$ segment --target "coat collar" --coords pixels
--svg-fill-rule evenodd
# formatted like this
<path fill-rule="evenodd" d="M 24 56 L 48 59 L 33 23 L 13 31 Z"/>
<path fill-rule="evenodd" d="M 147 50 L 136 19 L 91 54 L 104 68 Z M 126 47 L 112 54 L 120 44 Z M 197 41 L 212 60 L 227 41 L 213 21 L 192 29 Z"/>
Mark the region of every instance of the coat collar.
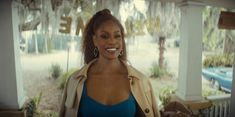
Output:
<path fill-rule="evenodd" d="M 93 60 L 87 64 L 82 67 L 82 68 L 71 75 L 71 81 L 72 79 L 71 83 L 74 83 L 70 86 L 75 86 L 75 87 L 71 89 L 75 89 L 69 92 L 71 93 L 68 95 L 68 101 L 66 101 L 66 105 L 71 108 L 73 108 L 75 103 L 73 102 L 75 102 L 75 98 L 77 93 L 76 94 L 78 84 L 81 83 L 87 79 L 87 74 L 89 67 L 98 59 L 95 59 Z M 145 76 L 133 67 L 132 66 L 127 64 L 127 63 L 122 61 L 122 63 L 126 66 L 128 74 L 128 79 L 129 77 L 130 81 L 135 79 L 139 80 L 143 80 L 143 79 Z M 139 91 L 134 91 L 134 93 L 137 92 Z M 80 90 L 79 92 L 81 92 Z"/>
<path fill-rule="evenodd" d="M 97 62 L 97 59 L 93 59 L 92 61 L 85 65 L 77 72 L 72 77 L 76 79 L 77 78 L 81 78 L 81 77 L 86 79 L 87 78 L 87 74 L 90 67 L 96 60 Z M 135 78 L 139 80 L 140 78 L 138 77 L 142 76 L 140 72 L 137 71 L 139 70 L 137 70 L 129 64 L 126 62 L 121 60 L 122 63 L 126 66 L 128 74 L 128 78 Z"/>

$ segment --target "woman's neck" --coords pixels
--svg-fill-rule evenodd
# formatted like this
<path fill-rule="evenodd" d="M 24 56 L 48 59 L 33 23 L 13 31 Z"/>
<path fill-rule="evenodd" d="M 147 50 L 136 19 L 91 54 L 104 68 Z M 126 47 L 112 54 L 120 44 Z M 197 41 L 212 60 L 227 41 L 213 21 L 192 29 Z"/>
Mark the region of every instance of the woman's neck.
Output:
<path fill-rule="evenodd" d="M 95 68 L 93 69 L 95 73 L 102 73 L 109 74 L 118 73 L 122 71 L 123 66 L 120 60 L 118 59 L 109 60 L 100 58 L 98 58 L 97 63 L 96 61 L 93 67 Z"/>

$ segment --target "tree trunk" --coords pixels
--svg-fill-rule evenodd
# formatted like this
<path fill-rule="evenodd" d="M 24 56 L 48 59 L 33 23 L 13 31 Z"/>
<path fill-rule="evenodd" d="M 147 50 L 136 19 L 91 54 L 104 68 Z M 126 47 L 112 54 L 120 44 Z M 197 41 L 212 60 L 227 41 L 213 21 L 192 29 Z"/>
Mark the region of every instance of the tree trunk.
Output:
<path fill-rule="evenodd" d="M 165 37 L 164 36 L 160 36 L 159 41 L 158 45 L 159 43 L 159 67 L 162 68 L 164 67 L 164 57 L 165 43 Z"/>

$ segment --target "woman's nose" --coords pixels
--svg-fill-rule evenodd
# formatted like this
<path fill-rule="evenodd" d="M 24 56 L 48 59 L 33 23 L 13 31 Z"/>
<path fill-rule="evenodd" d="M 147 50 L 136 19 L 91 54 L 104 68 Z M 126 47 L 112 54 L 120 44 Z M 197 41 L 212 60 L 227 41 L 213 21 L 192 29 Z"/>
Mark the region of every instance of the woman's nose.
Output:
<path fill-rule="evenodd" d="M 117 39 L 116 41 L 115 37 L 110 37 L 112 38 L 108 39 L 108 43 L 112 43 L 110 44 L 116 43 Z"/>

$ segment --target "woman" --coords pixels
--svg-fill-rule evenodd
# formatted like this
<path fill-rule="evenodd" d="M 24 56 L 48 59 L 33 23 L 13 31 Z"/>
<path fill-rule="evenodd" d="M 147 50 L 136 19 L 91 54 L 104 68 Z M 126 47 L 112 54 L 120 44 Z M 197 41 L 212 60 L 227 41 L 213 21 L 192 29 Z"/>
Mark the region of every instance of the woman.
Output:
<path fill-rule="evenodd" d="M 60 117 L 160 117 L 151 85 L 147 78 L 141 73 L 129 65 L 126 64 L 127 59 L 126 54 L 126 48 L 124 38 L 124 31 L 123 27 L 119 21 L 112 15 L 108 9 L 104 9 L 104 10 L 97 12 L 90 20 L 87 24 L 84 31 L 83 36 L 82 51 L 84 55 L 84 60 L 86 65 L 72 75 L 67 82 L 64 92 L 63 97 L 62 104 L 60 112 Z"/>

